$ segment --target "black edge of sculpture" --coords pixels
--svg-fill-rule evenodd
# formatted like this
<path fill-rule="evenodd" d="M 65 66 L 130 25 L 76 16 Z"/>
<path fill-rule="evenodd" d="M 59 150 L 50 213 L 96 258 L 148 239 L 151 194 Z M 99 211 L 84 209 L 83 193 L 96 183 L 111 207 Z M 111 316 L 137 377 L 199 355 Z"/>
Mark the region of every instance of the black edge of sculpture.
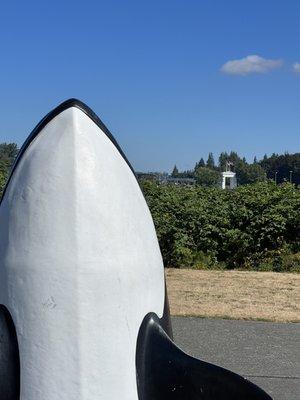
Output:
<path fill-rule="evenodd" d="M 18 345 L 16 332 L 12 318 L 8 310 L 2 305 L 0 305 L 0 400 L 19 400 L 20 392 L 20 366 Z"/>

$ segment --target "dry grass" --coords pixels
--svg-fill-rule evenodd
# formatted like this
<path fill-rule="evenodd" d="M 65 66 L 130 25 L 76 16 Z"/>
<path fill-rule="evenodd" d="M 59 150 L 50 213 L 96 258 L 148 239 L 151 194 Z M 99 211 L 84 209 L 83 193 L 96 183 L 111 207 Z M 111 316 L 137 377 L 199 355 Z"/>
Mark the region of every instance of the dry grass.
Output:
<path fill-rule="evenodd" d="M 260 320 L 283 322 L 300 322 L 300 274 L 265 272 L 218 271 L 205 271 L 182 269 L 167 269 L 166 272 L 169 300 L 172 315 L 182 315 L 239 319 Z"/>

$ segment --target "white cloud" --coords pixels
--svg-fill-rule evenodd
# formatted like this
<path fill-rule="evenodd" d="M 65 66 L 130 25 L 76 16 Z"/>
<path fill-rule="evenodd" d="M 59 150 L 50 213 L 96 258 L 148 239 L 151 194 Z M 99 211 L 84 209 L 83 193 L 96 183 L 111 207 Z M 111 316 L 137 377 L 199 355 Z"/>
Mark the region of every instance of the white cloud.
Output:
<path fill-rule="evenodd" d="M 300 74 L 300 64 L 299 62 L 295 62 L 293 65 L 293 71 L 298 74 Z"/>
<path fill-rule="evenodd" d="M 279 59 L 266 59 L 257 55 L 249 55 L 244 58 L 235 60 L 231 60 L 225 63 L 221 68 L 221 72 L 228 74 L 235 75 L 244 75 L 242 76 L 248 75 L 252 73 L 266 73 L 271 70 L 276 69 L 282 67 L 283 61 Z M 300 63 L 299 65 L 299 73 L 300 71 Z"/>

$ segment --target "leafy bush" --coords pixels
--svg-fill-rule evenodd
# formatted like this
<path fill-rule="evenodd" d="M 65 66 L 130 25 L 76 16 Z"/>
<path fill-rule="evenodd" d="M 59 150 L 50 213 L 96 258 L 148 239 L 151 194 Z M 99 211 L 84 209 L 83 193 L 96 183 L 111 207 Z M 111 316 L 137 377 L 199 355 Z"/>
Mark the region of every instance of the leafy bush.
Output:
<path fill-rule="evenodd" d="M 220 182 L 220 174 L 217 170 L 211 169 L 207 167 L 199 167 L 195 170 L 194 174 L 196 179 L 197 184 L 204 186 L 217 186 Z"/>
<path fill-rule="evenodd" d="M 271 182 L 263 182 L 239 187 L 235 190 L 229 191 L 217 188 L 199 187 L 184 187 L 159 185 L 145 180 L 141 185 L 153 216 L 165 264 L 169 267 L 218 268 L 236 268 L 284 271 L 293 271 L 300 270 L 300 207 L 300 190 L 293 185 L 289 184 L 276 185 Z"/>

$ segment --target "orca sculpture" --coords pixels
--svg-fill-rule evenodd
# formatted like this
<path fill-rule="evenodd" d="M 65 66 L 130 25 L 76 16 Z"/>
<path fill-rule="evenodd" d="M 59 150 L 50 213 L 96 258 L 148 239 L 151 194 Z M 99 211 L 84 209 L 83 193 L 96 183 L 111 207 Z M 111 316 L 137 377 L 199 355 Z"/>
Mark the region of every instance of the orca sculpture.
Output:
<path fill-rule="evenodd" d="M 0 210 L 0 400 L 205 400 L 261 400 L 270 398 L 264 391 L 236 374 L 188 356 L 173 344 L 162 259 L 151 215 L 129 162 L 108 130 L 94 113 L 80 101 L 72 99 L 65 102 L 47 115 L 37 126 L 27 140 L 19 153 L 3 195 Z"/>

